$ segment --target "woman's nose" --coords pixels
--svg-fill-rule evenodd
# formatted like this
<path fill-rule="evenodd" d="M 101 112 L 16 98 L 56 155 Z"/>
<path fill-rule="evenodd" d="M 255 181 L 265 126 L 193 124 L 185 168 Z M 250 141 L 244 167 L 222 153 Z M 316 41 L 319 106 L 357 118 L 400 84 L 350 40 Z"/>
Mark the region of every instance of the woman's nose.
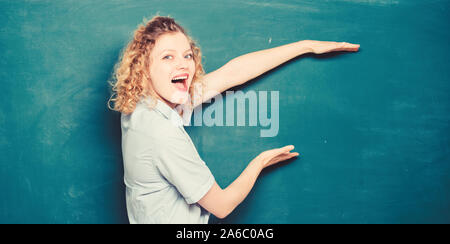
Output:
<path fill-rule="evenodd" d="M 186 60 L 179 58 L 178 58 L 176 62 L 176 68 L 179 69 L 183 69 L 188 67 L 188 63 L 187 60 Z"/>

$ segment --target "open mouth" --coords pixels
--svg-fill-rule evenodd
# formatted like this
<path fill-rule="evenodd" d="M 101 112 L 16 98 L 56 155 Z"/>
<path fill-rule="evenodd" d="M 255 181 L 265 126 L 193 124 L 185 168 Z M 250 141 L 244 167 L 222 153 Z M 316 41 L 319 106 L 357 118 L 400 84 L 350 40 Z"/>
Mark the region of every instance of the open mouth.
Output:
<path fill-rule="evenodd" d="M 189 74 L 185 73 L 187 74 L 183 74 L 175 76 L 171 81 L 177 89 L 184 92 L 188 90 L 187 83 L 188 77 L 189 79 Z"/>

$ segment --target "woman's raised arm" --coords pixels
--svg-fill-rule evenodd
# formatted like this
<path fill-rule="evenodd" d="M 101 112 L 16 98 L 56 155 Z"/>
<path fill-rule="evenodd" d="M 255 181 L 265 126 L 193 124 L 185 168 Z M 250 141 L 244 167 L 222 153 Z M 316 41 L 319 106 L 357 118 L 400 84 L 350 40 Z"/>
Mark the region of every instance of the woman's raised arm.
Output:
<path fill-rule="evenodd" d="M 292 59 L 300 55 L 311 52 L 318 54 L 335 51 L 358 51 L 360 45 L 343 42 L 331 42 L 323 41 L 303 40 L 300 41 L 272 48 L 249 53 L 232 59 L 220 68 L 204 76 L 204 83 L 205 85 L 202 99 L 193 104 L 196 106 L 208 100 L 216 95 L 233 87 L 244 83 Z"/>

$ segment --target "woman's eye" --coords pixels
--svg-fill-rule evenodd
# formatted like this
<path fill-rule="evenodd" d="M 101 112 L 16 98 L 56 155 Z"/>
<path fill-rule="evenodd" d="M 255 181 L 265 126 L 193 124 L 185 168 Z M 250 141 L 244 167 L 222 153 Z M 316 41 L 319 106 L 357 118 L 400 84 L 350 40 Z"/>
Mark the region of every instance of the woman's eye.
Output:
<path fill-rule="evenodd" d="M 168 60 L 173 59 L 173 56 L 171 55 L 166 55 L 168 56 L 165 56 L 162 58 Z M 193 55 L 191 54 L 189 54 L 185 56 L 185 58 L 190 59 L 194 58 L 193 57 Z"/>

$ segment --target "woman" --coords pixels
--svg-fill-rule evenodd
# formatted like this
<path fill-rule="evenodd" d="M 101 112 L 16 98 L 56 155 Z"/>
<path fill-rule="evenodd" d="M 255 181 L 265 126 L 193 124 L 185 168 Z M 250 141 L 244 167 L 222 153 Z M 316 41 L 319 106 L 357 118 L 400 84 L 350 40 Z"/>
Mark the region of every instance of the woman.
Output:
<path fill-rule="evenodd" d="M 208 223 L 210 212 L 219 218 L 224 218 L 229 214 L 246 198 L 261 171 L 271 165 L 298 156 L 292 145 L 265 151 L 252 160 L 238 178 L 223 190 L 217 183 L 209 169 L 198 154 L 193 143 L 183 128 L 183 116 L 188 119 L 194 107 L 232 87 L 242 84 L 295 57 L 310 52 L 318 54 L 334 51 L 357 51 L 360 46 L 355 44 L 306 40 L 243 55 L 232 60 L 214 72 L 204 74 L 201 62 L 201 51 L 181 26 L 176 23 L 172 18 L 156 16 L 136 30 L 133 38 L 123 52 L 115 69 L 113 90 L 115 97 L 110 99 L 114 104 L 114 110 L 121 112 L 122 144 L 127 211 L 130 223 Z"/>

